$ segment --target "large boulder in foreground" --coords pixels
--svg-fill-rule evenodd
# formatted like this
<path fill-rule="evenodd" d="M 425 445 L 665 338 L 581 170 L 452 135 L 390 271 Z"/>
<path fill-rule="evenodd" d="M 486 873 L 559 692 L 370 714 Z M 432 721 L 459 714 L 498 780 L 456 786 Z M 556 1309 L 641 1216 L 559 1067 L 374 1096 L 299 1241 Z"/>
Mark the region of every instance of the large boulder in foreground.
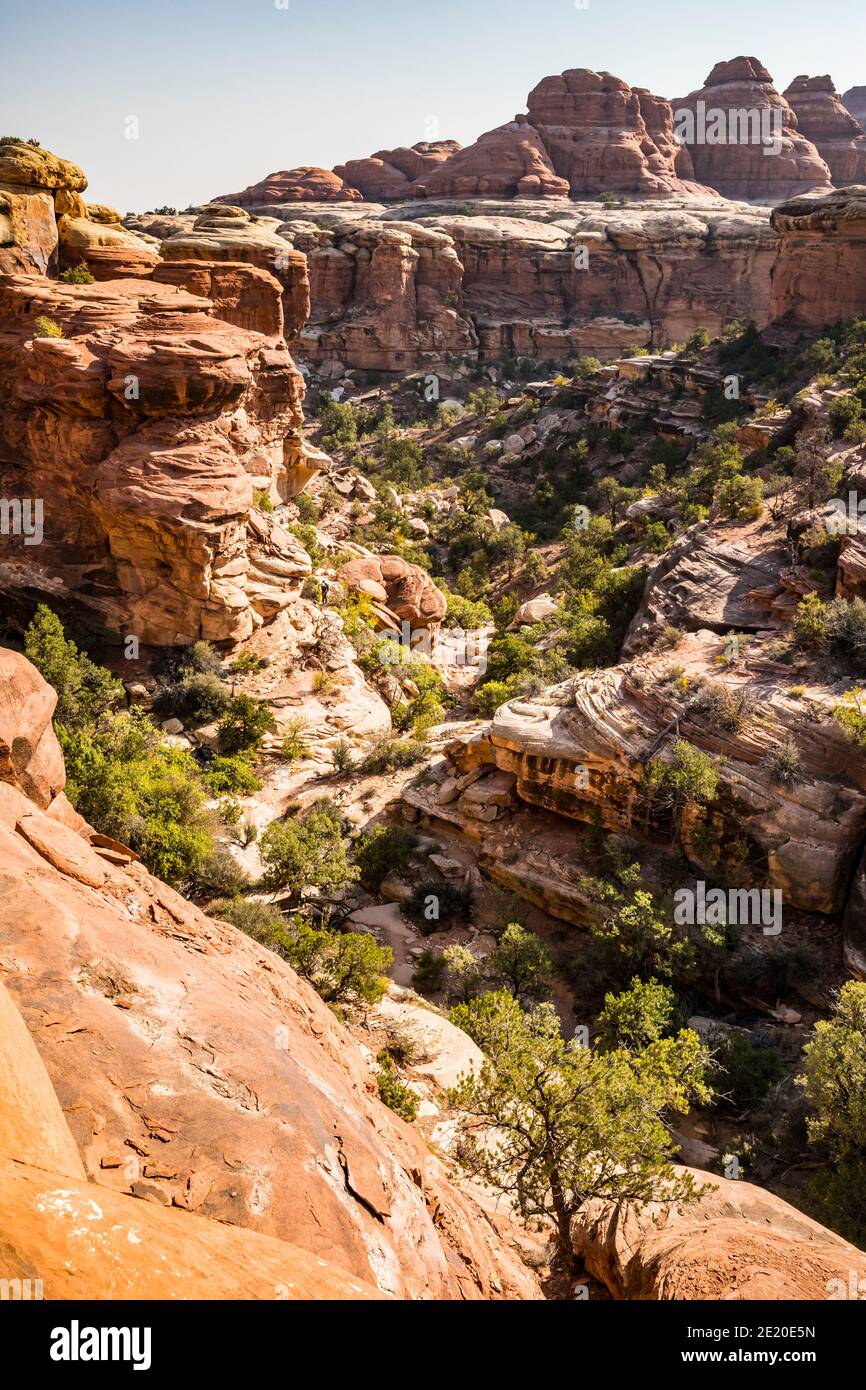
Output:
<path fill-rule="evenodd" d="M 591 1274 L 605 1283 L 615 1297 L 636 1300 L 825 1300 L 851 1297 L 850 1288 L 866 1275 L 866 1255 L 770 1192 L 741 1180 L 729 1180 L 691 1169 L 697 1183 L 710 1189 L 693 1204 L 666 1206 L 655 1203 L 638 1211 L 591 1201 L 576 1216 L 572 1230 L 575 1252 Z"/>
<path fill-rule="evenodd" d="M 361 1297 L 384 1293 L 403 1298 L 533 1298 L 537 1283 L 471 1193 L 458 1190 L 417 1132 L 380 1102 L 363 1047 L 284 961 L 225 923 L 213 921 L 113 845 L 109 850 L 86 827 L 75 831 L 62 796 L 42 809 L 18 790 L 30 772 L 26 758 L 14 781 L 0 781 L 0 975 L 42 1059 L 59 1107 L 8 1008 L 0 1014 L 0 1115 L 0 1244 L 18 1263 L 2 1274 L 31 1273 L 46 1279 L 48 1297 Z M 21 655 L 9 653 L 0 669 L 0 690 L 23 691 L 41 680 Z M 88 1210 L 87 1232 L 104 1238 L 71 1255 Z M 21 739 L 36 745 L 43 707 Z M 139 1231 L 143 1248 L 126 1251 L 130 1230 Z"/>

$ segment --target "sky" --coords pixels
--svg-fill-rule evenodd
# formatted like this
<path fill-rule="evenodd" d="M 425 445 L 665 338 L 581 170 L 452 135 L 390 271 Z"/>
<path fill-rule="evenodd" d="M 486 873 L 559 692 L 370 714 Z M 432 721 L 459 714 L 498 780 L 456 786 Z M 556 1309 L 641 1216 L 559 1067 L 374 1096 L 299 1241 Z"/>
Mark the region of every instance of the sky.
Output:
<path fill-rule="evenodd" d="M 385 148 L 432 138 L 455 138 L 466 144 L 525 109 L 527 93 L 544 77 L 575 66 L 605 70 L 670 98 L 700 87 L 715 62 L 743 54 L 755 55 L 768 67 L 781 91 L 797 73 L 831 74 L 839 91 L 866 83 L 866 2 L 859 0 L 787 0 L 784 5 L 761 5 L 758 0 L 724 0 L 723 4 L 636 0 L 77 0 L 0 0 L 0 33 L 4 57 L 0 101 L 0 133 L 38 139 L 43 146 L 81 165 L 89 177 L 88 201 L 109 203 L 124 212 L 201 203 L 245 187 L 273 171 L 307 163 L 326 167 Z"/>

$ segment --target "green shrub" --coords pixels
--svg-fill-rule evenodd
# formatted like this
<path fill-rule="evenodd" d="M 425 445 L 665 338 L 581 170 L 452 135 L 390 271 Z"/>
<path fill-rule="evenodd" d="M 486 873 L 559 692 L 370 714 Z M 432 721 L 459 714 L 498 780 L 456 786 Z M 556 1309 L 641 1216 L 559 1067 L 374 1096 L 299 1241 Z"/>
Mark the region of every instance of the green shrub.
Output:
<path fill-rule="evenodd" d="M 773 780 L 790 789 L 802 779 L 802 763 L 799 748 L 792 738 L 786 737 L 778 744 L 771 746 L 765 755 L 764 762 Z"/>
<path fill-rule="evenodd" d="M 342 837 L 341 814 L 333 804 L 323 799 L 314 805 L 301 818 L 270 824 L 260 839 L 260 852 L 265 868 L 261 883 L 263 889 L 272 893 L 285 892 L 293 899 L 300 899 L 306 889 L 312 887 L 327 890 L 342 888 L 351 877 Z"/>
<path fill-rule="evenodd" d="M 404 1120 L 410 1123 L 416 1120 L 419 1102 L 417 1095 L 399 1079 L 393 1060 L 387 1051 L 383 1050 L 377 1056 L 378 1069 L 375 1075 L 380 1099 Z"/>
<path fill-rule="evenodd" d="M 261 789 L 261 782 L 254 772 L 248 756 L 241 753 L 227 756 L 214 758 L 203 775 L 203 782 L 210 792 L 216 796 L 227 794 L 250 795 Z"/>
<path fill-rule="evenodd" d="M 54 716 L 55 722 L 69 729 L 88 729 L 102 716 L 114 711 L 124 702 L 123 684 L 108 671 L 97 665 L 66 636 L 60 619 L 44 605 L 39 605 L 25 635 L 25 654 L 57 694 L 58 698 Z"/>
<path fill-rule="evenodd" d="M 828 416 L 834 437 L 839 438 L 844 435 L 849 427 L 862 419 L 863 415 L 863 405 L 855 395 L 847 394 L 834 397 L 828 409 Z"/>
<path fill-rule="evenodd" d="M 758 1048 L 747 1038 L 736 1034 L 726 1038 L 716 1050 L 716 1060 L 720 1073 L 716 1086 L 717 1092 L 726 1105 L 736 1110 L 753 1110 L 763 1101 L 771 1087 L 784 1076 L 784 1067 L 778 1050 L 773 1047 Z"/>
<path fill-rule="evenodd" d="M 58 278 L 65 283 L 79 285 L 94 283 L 94 277 L 88 268 L 85 262 L 81 261 L 76 267 L 65 270 L 61 272 Z"/>
<path fill-rule="evenodd" d="M 33 336 L 37 338 L 63 338 L 64 334 L 61 325 L 49 317 L 44 315 L 40 315 L 35 318 L 34 325 Z"/>
<path fill-rule="evenodd" d="M 297 717 L 286 722 L 281 728 L 282 738 L 280 746 L 280 756 L 282 760 L 290 764 L 309 756 L 310 749 L 305 736 L 308 724 L 301 718 Z"/>
<path fill-rule="evenodd" d="M 376 891 L 384 878 L 392 874 L 399 876 L 409 863 L 415 848 L 415 838 L 401 827 L 379 824 L 370 831 L 362 834 L 355 843 L 353 855 L 362 885 L 369 890 Z"/>
<path fill-rule="evenodd" d="M 643 981 L 635 975 L 628 989 L 617 994 L 607 993 L 604 999 L 604 1006 L 598 1020 L 598 1045 L 605 1050 L 614 1050 L 621 1047 L 634 1052 L 639 1052 L 673 1031 L 676 1001 L 673 988 L 653 978 Z"/>
<path fill-rule="evenodd" d="M 715 499 L 721 516 L 737 520 L 755 520 L 761 516 L 763 509 L 763 491 L 760 478 L 740 475 L 722 481 L 716 490 Z"/>
<path fill-rule="evenodd" d="M 273 715 L 267 705 L 246 694 L 240 694 L 230 698 L 219 724 L 220 747 L 224 753 L 255 752 L 260 748 L 265 734 L 274 727 Z"/>
<path fill-rule="evenodd" d="M 410 767 L 427 757 L 427 750 L 424 744 L 414 739 L 384 739 L 373 748 L 360 762 L 358 770 L 367 775 L 381 775 Z"/>
<path fill-rule="evenodd" d="M 419 994 L 428 995 L 440 993 L 444 987 L 447 970 L 447 963 L 443 955 L 426 948 L 418 958 L 412 973 L 412 986 Z"/>

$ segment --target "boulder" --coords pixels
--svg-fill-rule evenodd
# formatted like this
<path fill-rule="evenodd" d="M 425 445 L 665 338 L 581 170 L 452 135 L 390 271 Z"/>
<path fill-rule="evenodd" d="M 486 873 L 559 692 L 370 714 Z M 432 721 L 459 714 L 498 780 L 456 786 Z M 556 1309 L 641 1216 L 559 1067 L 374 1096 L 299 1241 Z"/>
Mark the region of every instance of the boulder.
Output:
<path fill-rule="evenodd" d="M 350 561 L 340 569 L 338 577 L 351 591 L 368 594 L 377 603 L 389 611 L 383 615 L 383 626 L 388 626 L 391 616 L 397 620 L 396 629 L 405 621 L 413 628 L 438 628 L 447 611 L 447 601 L 428 574 L 418 566 L 395 556 L 371 556 Z"/>
<path fill-rule="evenodd" d="M 695 1203 L 666 1205 L 656 1202 L 638 1210 L 601 1202 L 590 1202 L 576 1216 L 572 1230 L 575 1253 L 593 1276 L 601 1280 L 617 1298 L 648 1300 L 821 1300 L 848 1297 L 853 1273 L 855 1287 L 866 1271 L 866 1255 L 770 1192 L 741 1180 L 728 1180 L 694 1169 L 688 1170 L 705 1193 Z"/>

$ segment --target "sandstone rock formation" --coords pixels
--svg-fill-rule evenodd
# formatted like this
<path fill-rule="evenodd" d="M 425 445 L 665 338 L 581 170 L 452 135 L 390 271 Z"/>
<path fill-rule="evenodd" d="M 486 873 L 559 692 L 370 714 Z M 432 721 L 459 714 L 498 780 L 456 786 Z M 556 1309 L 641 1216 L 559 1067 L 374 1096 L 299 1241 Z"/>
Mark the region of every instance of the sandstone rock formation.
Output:
<path fill-rule="evenodd" d="M 37 1274 L 46 1280 L 46 1297 L 372 1297 L 378 1292 L 406 1298 L 536 1298 L 537 1284 L 469 1192 L 458 1191 L 417 1133 L 381 1104 L 361 1048 L 312 990 L 277 956 L 197 909 L 116 849 L 107 851 L 85 826 L 73 830 L 58 771 L 59 750 L 48 723 L 54 699 L 24 658 L 4 650 L 0 664 L 0 710 L 20 698 L 14 783 L 0 757 L 0 973 L 35 1042 L 49 1079 L 0 989 L 0 1242 L 16 1264 L 6 1274 Z M 101 1238 L 82 1248 L 80 1226 Z"/>
<path fill-rule="evenodd" d="M 866 183 L 866 135 L 857 121 L 844 106 L 829 75 L 810 77 L 802 75 L 795 78 L 783 95 L 795 112 L 801 133 L 813 143 L 828 166 L 833 183 L 837 186 Z"/>
<path fill-rule="evenodd" d="M 372 599 L 376 615 L 383 626 L 399 632 L 402 622 L 408 623 L 411 629 L 437 628 L 446 614 L 446 600 L 433 581 L 423 569 L 397 556 L 369 556 L 350 561 L 340 569 L 339 578 L 351 591 L 367 595 Z"/>
<path fill-rule="evenodd" d="M 424 195 L 428 177 L 461 149 L 460 143 L 453 140 L 427 142 L 418 142 L 414 146 L 378 151 L 367 159 L 351 160 L 344 165 L 336 166 L 333 172 L 346 183 L 359 190 L 365 199 L 375 201 L 400 200 Z"/>
<path fill-rule="evenodd" d="M 190 226 L 173 234 L 162 242 L 162 255 L 167 262 L 199 260 L 242 262 L 256 266 L 278 280 L 283 288 L 283 331 L 288 343 L 293 343 L 310 313 L 309 287 L 305 256 L 276 233 L 276 221 L 252 217 L 243 209 L 213 205 L 197 216 Z"/>
<path fill-rule="evenodd" d="M 858 122 L 865 131 L 866 129 L 866 86 L 857 86 L 849 89 L 843 94 L 841 99 L 844 106 Z"/>
<path fill-rule="evenodd" d="M 862 315 L 866 312 L 866 185 L 855 185 L 816 199 L 794 199 L 774 209 L 771 223 L 781 237 L 778 255 L 773 268 L 770 314 L 774 319 L 781 318 L 804 330 Z"/>
<path fill-rule="evenodd" d="M 691 1169 L 695 1181 L 712 1188 L 693 1205 L 622 1210 L 600 1202 L 590 1203 L 578 1213 L 573 1226 L 574 1249 L 590 1273 L 605 1283 L 615 1297 L 642 1300 L 823 1300 L 848 1296 L 852 1270 L 857 1281 L 866 1273 L 866 1255 L 771 1193 L 741 1180 L 732 1181 Z"/>
<path fill-rule="evenodd" d="M 717 334 L 733 318 L 769 320 L 768 281 L 778 242 L 767 211 L 713 199 L 668 199 L 666 203 L 606 209 L 595 203 L 559 205 L 547 215 L 537 199 L 485 202 L 483 215 L 462 215 L 451 201 L 430 199 L 418 205 L 410 223 L 405 206 L 393 222 L 384 206 L 347 212 L 305 210 L 305 220 L 283 223 L 282 233 L 308 257 L 312 305 L 310 321 L 302 332 L 298 351 L 313 362 L 336 361 L 350 367 L 401 370 L 417 368 L 449 352 L 469 359 L 521 355 L 550 360 L 588 352 L 609 359 L 628 347 L 682 341 L 700 325 Z"/>
<path fill-rule="evenodd" d="M 475 143 L 462 150 L 424 179 L 425 192 L 428 197 L 568 197 L 570 184 L 555 173 L 541 136 L 523 117 L 514 121 L 483 134 Z"/>
<path fill-rule="evenodd" d="M 537 131 L 558 175 L 568 181 L 573 198 L 608 192 L 624 193 L 650 198 L 707 191 L 695 186 L 689 162 L 672 141 L 672 116 L 667 116 L 662 99 L 633 90 L 626 82 L 606 72 L 597 73 L 588 69 L 574 69 L 546 78 L 531 91 L 527 100 L 529 125 Z M 664 136 L 658 144 L 653 135 L 660 133 Z"/>
<path fill-rule="evenodd" d="M 359 368 L 392 371 L 407 369 L 448 353 L 473 356 L 477 346 L 473 326 L 460 311 L 459 294 L 463 270 L 452 240 L 440 231 L 405 221 L 385 223 L 353 219 L 331 221 L 324 235 L 311 223 L 291 222 L 284 224 L 284 232 L 308 257 L 312 307 L 310 319 L 301 336 L 300 350 L 315 361 L 334 360 Z"/>
<path fill-rule="evenodd" d="M 57 267 L 58 237 L 55 200 L 65 195 L 76 195 L 87 186 L 86 176 L 79 167 L 29 143 L 5 140 L 0 146 L 0 272 L 18 271 L 44 273 Z"/>
<path fill-rule="evenodd" d="M 817 689 L 806 708 L 780 685 L 772 661 L 761 663 L 759 647 L 750 647 L 750 674 L 719 667 L 726 638 L 703 628 L 685 637 L 672 657 L 657 652 L 610 669 L 582 674 L 567 684 L 530 699 L 513 698 L 500 707 L 489 725 L 456 741 L 448 753 L 460 776 L 476 770 L 510 774 L 519 803 L 627 834 L 661 846 L 671 846 L 677 838 L 669 812 L 648 797 L 642 783 L 649 758 L 669 759 L 671 741 L 678 736 L 715 759 L 718 784 L 716 799 L 706 808 L 687 810 L 678 829 L 679 841 L 698 873 L 725 875 L 745 842 L 757 877 L 782 891 L 786 912 L 796 909 L 832 916 L 841 914 L 866 833 L 866 761 L 830 716 L 833 694 Z M 721 727 L 695 697 L 708 679 L 742 698 L 763 717 L 745 719 L 736 731 Z M 792 789 L 780 785 L 767 768 L 767 750 L 789 737 L 800 753 L 803 776 Z M 553 912 L 570 920 L 587 920 L 579 895 L 571 896 L 565 883 Z M 435 814 L 436 796 L 403 793 L 426 814 Z M 673 663 L 682 674 L 681 684 L 665 676 Z M 547 867 L 548 894 L 555 895 L 555 875 Z"/>
<path fill-rule="evenodd" d="M 361 201 L 362 195 L 357 189 L 349 185 L 335 172 L 315 166 L 300 166 L 293 169 L 276 172 L 236 193 L 221 195 L 213 200 L 214 203 L 248 208 L 262 205 L 303 202 L 346 202 Z"/>
<path fill-rule="evenodd" d="M 155 644 L 239 640 L 292 600 L 312 566 L 298 543 L 268 518 L 251 519 L 254 488 L 267 489 L 275 499 L 290 495 L 306 453 L 301 436 L 303 384 L 281 337 L 282 317 L 277 286 L 252 267 L 197 264 L 187 272 L 198 289 L 212 288 L 226 313 L 269 329 L 262 335 L 217 318 L 212 300 L 160 280 L 124 278 L 80 287 L 27 276 L 6 276 L 0 284 L 0 451 L 4 496 L 42 500 L 45 539 L 30 546 L 23 535 L 4 537 L 0 587 L 5 594 L 47 597 L 60 606 L 75 598 L 77 609 L 95 624 Z M 34 335 L 37 317 L 56 323 L 63 337 Z M 181 267 L 165 267 L 177 277 L 185 275 Z"/>
<path fill-rule="evenodd" d="M 715 65 L 703 87 L 673 102 L 675 124 L 690 152 L 696 178 L 727 198 L 780 201 L 814 190 L 828 191 L 832 183 L 829 169 L 812 142 L 799 132 L 797 119 L 788 103 L 776 90 L 769 72 L 755 57 L 740 57 Z"/>

